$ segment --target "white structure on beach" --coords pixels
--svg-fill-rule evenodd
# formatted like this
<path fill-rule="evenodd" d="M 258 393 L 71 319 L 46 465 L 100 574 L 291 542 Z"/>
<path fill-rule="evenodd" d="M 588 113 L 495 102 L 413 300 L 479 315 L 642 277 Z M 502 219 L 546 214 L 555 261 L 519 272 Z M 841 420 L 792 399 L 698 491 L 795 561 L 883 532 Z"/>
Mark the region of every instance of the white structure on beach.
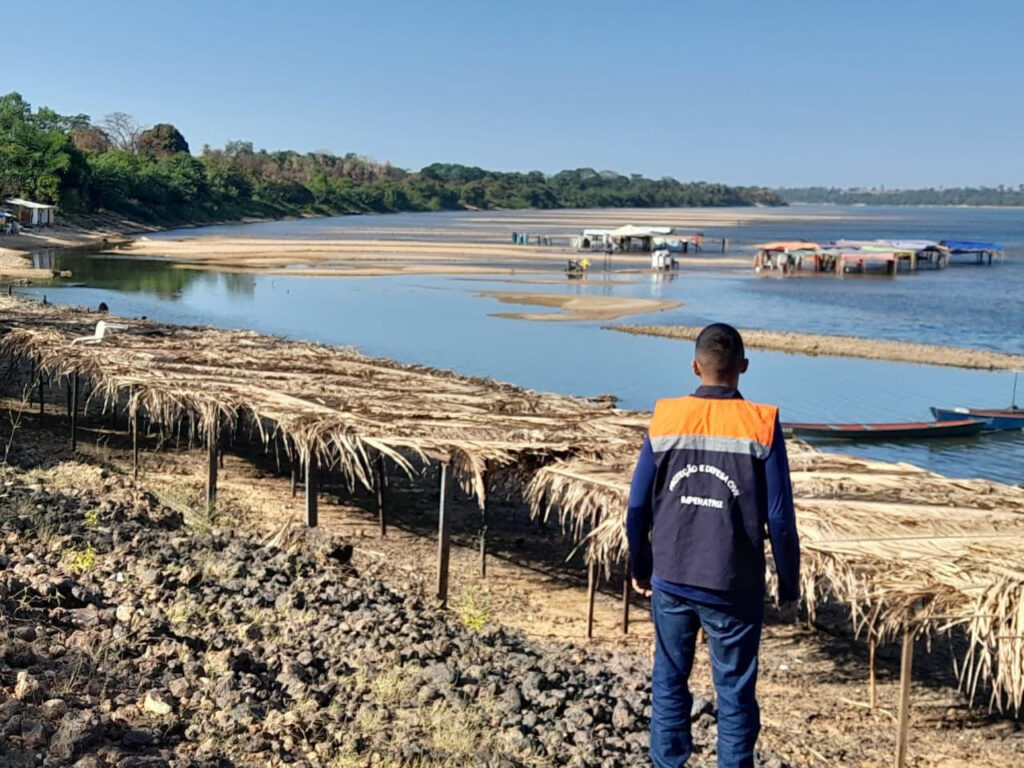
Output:
<path fill-rule="evenodd" d="M 21 224 L 33 226 L 47 226 L 55 223 L 55 206 L 30 201 L 19 198 L 9 198 L 3 201 L 5 205 L 13 209 L 13 214 Z"/>
<path fill-rule="evenodd" d="M 608 248 L 612 248 L 617 251 L 630 251 L 634 250 L 652 251 L 654 239 L 668 235 L 673 231 L 671 227 L 640 227 L 628 224 L 615 229 L 584 229 L 581 235 L 573 239 L 573 246 L 578 249 L 585 250 L 604 250 Z"/>

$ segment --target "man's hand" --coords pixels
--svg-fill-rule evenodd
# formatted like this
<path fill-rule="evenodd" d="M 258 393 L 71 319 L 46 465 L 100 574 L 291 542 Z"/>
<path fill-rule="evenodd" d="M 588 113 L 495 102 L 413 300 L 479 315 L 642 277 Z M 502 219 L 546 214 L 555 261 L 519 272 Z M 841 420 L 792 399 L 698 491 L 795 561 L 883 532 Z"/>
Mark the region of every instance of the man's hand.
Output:
<path fill-rule="evenodd" d="M 639 594 L 645 597 L 651 597 L 651 586 L 650 579 L 639 579 L 633 578 L 632 583 L 633 589 Z"/>
<path fill-rule="evenodd" d="M 796 622 L 797 618 L 799 601 L 795 600 L 781 601 L 779 604 L 779 614 L 780 620 L 784 623 L 791 624 Z"/>

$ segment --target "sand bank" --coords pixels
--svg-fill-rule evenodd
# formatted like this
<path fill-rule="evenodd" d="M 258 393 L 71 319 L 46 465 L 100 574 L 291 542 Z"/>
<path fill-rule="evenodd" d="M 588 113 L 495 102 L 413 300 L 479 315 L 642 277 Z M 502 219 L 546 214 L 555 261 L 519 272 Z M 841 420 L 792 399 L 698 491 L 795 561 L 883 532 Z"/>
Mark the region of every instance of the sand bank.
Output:
<path fill-rule="evenodd" d="M 563 268 L 568 259 L 580 259 L 580 253 L 567 248 L 554 246 L 519 246 L 508 243 L 422 239 L 398 239 L 402 231 L 381 229 L 379 239 L 277 239 L 217 236 L 170 239 L 141 238 L 117 249 L 116 254 L 172 261 L 191 268 L 203 268 L 227 271 L 316 276 L 383 276 L 395 274 L 502 274 Z M 678 260 L 684 269 L 732 269 L 749 267 L 749 258 L 710 255 L 684 255 Z M 646 272 L 651 255 L 642 253 L 618 253 L 613 256 L 613 271 Z M 598 275 L 600 255 L 596 255 L 591 275 Z"/>
<path fill-rule="evenodd" d="M 805 355 L 827 355 L 987 370 L 1024 370 L 1024 356 L 991 351 L 858 337 L 740 329 L 747 347 Z M 609 326 L 609 329 L 638 335 L 646 335 L 689 340 L 695 340 L 702 328 L 694 326 Z"/>
<path fill-rule="evenodd" d="M 640 298 L 535 292 L 499 291 L 484 291 L 476 295 L 493 298 L 503 303 L 540 306 L 558 309 L 563 312 L 517 313 L 495 313 L 495 317 L 544 321 L 587 320 L 592 321 L 604 321 L 634 314 L 643 314 L 657 312 L 682 306 L 682 302 Z"/>

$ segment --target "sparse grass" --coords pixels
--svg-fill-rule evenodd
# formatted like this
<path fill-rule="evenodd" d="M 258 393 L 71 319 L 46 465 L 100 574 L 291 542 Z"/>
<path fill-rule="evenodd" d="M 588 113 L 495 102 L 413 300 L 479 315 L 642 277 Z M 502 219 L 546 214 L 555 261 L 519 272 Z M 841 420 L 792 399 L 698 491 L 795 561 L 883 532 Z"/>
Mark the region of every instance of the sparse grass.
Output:
<path fill-rule="evenodd" d="M 414 673 L 401 666 L 395 666 L 384 671 L 373 677 L 370 683 L 371 690 L 377 702 L 382 706 L 399 706 L 408 705 L 413 695 L 415 684 Z M 364 674 L 361 670 L 360 674 Z"/>
<path fill-rule="evenodd" d="M 91 544 L 87 544 L 85 547 L 68 550 L 64 555 L 63 559 L 65 564 L 70 572 L 77 575 L 87 572 L 95 566 L 97 555 L 95 549 Z"/>
<path fill-rule="evenodd" d="M 463 588 L 454 606 L 460 621 L 467 629 L 477 632 L 481 631 L 493 617 L 492 605 L 489 596 L 485 593 L 481 593 L 467 588 Z"/>
<path fill-rule="evenodd" d="M 95 528 L 99 522 L 99 509 L 94 507 L 87 510 L 83 516 L 83 521 L 86 528 Z"/>

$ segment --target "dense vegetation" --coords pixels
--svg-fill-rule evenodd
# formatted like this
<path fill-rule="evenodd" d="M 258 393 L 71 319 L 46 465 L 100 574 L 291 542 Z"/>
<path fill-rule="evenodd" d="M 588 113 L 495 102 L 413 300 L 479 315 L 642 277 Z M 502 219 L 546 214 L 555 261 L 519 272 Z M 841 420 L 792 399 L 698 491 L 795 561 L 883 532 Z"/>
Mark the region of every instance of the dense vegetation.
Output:
<path fill-rule="evenodd" d="M 779 195 L 788 203 L 841 204 L 892 205 L 1001 206 L 1024 206 L 1024 183 L 1014 187 L 1000 185 L 996 187 L 972 187 L 909 189 L 862 188 L 846 189 L 823 187 L 795 188 L 783 188 L 778 190 Z"/>
<path fill-rule="evenodd" d="M 65 116 L 43 107 L 35 111 L 17 92 L 0 97 L 0 194 L 21 196 L 58 205 L 64 214 L 107 210 L 148 222 L 166 223 L 233 219 L 245 216 L 280 216 L 303 213 L 323 214 L 473 208 L 547 208 L 605 206 L 782 205 L 776 193 L 762 188 L 741 188 L 702 182 L 683 183 L 667 177 L 659 180 L 581 169 L 548 176 L 539 172 L 496 172 L 454 164 L 432 164 L 415 173 L 353 154 L 338 157 L 329 153 L 255 150 L 250 142 L 230 142 L 222 149 L 203 148 L 198 157 L 191 154 L 186 138 L 172 125 L 163 123 L 144 130 L 128 114 L 115 113 L 94 124 L 86 115 Z"/>

